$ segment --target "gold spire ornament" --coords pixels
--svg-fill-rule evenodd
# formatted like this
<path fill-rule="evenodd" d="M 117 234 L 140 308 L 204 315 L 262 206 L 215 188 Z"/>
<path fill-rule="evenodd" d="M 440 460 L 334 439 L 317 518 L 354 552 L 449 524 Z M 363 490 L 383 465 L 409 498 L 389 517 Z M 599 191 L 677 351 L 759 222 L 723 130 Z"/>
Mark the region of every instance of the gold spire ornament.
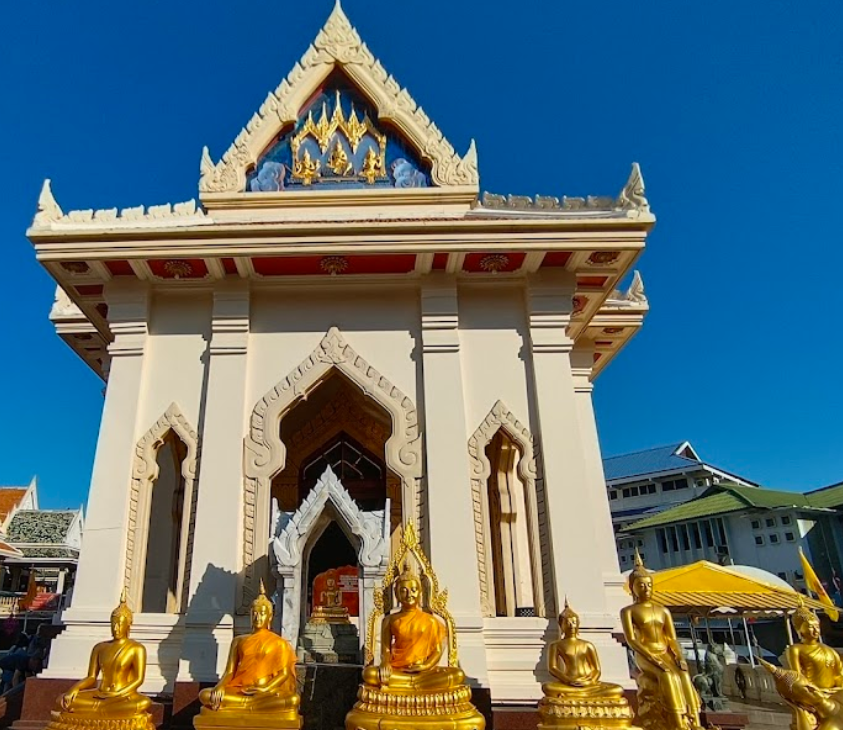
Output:
<path fill-rule="evenodd" d="M 389 566 L 381 589 L 375 593 L 375 607 L 369 617 L 366 644 L 367 663 L 358 693 L 358 701 L 346 717 L 346 730 L 441 730 L 444 726 L 456 730 L 485 730 L 485 720 L 471 703 L 471 690 L 465 683 L 465 676 L 458 664 L 455 626 L 447 606 L 447 591 L 439 590 L 437 578 L 419 543 L 413 523 L 409 522 L 404 529 L 400 545 Z M 376 635 L 380 635 L 380 664 L 374 664 Z M 441 662 L 447 652 L 446 665 L 442 667 Z M 393 597 L 397 607 L 395 611 L 391 606 Z M 412 560 L 420 572 L 414 571 Z"/>
<path fill-rule="evenodd" d="M 593 644 L 579 637 L 580 617 L 570 606 L 566 598 L 564 609 L 557 618 L 561 637 L 548 646 L 548 670 L 555 680 L 542 685 L 543 697 L 538 706 L 540 718 L 539 725 L 540 730 L 573 730 L 585 726 L 597 730 L 630 730 L 633 726 L 633 714 L 620 686 L 600 681 L 601 668 L 598 654 Z"/>
<path fill-rule="evenodd" d="M 57 699 L 57 709 L 52 712 L 52 718 L 47 727 L 51 730 L 154 730 L 154 724 L 149 710 L 152 700 L 138 691 L 145 679 L 146 663 L 146 652 L 143 645 L 129 638 L 133 615 L 126 601 L 126 592 L 124 587 L 118 606 L 112 612 L 110 621 L 112 640 L 95 644 L 90 656 L 88 674 Z"/>
<path fill-rule="evenodd" d="M 634 602 L 621 610 L 621 620 L 627 645 L 633 651 L 636 663 L 640 671 L 636 679 L 638 687 L 638 724 L 647 730 L 701 730 L 699 715 L 702 703 L 689 675 L 688 666 L 678 642 L 671 614 L 666 608 L 653 601 L 653 580 L 636 548 L 633 569 L 630 574 L 628 586 Z"/>
<path fill-rule="evenodd" d="M 792 624 L 800 638 L 799 642 L 787 647 L 785 654 L 789 668 L 798 674 L 805 686 L 816 694 L 826 697 L 843 690 L 843 661 L 837 651 L 822 643 L 819 618 L 815 613 L 806 607 L 800 596 L 798 606 L 792 616 Z M 793 713 L 792 730 L 811 730 L 821 719 L 816 708 L 806 707 L 805 703 L 792 702 L 785 697 Z"/>
<path fill-rule="evenodd" d="M 262 579 L 259 594 L 251 606 L 252 633 L 236 637 L 230 648 L 225 670 L 216 686 L 201 691 L 198 697 L 203 707 L 194 719 L 194 728 L 259 728 L 269 730 L 298 730 L 303 723 L 298 711 L 300 705 L 295 672 L 296 656 L 289 642 L 271 630 L 273 607 L 266 594 Z"/>

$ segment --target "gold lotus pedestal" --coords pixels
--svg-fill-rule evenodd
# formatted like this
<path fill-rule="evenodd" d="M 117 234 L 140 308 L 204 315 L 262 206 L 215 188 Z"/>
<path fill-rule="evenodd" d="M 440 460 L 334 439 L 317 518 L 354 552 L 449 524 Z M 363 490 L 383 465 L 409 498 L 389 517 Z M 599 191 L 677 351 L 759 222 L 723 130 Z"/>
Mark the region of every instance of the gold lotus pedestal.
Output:
<path fill-rule="evenodd" d="M 369 618 L 366 643 L 367 661 L 356 704 L 346 717 L 345 730 L 485 730 L 485 719 L 471 703 L 471 691 L 459 666 L 454 621 L 446 607 L 447 591 L 440 592 L 436 576 L 420 546 L 413 524 L 408 522 L 398 551 L 391 561 L 381 589 L 375 596 L 375 608 Z M 375 638 L 380 623 L 381 665 L 374 665 Z M 445 644 L 447 648 L 447 666 L 439 666 Z M 411 567 L 414 561 L 419 573 Z"/>
<path fill-rule="evenodd" d="M 90 657 L 88 674 L 57 699 L 57 709 L 52 712 L 52 719 L 46 727 L 50 730 L 154 730 L 155 726 L 148 710 L 151 704 L 151 698 L 137 692 L 145 679 L 146 651 L 142 644 L 129 638 L 133 615 L 127 604 L 124 590 L 120 603 L 111 616 L 112 640 L 95 644 Z"/>

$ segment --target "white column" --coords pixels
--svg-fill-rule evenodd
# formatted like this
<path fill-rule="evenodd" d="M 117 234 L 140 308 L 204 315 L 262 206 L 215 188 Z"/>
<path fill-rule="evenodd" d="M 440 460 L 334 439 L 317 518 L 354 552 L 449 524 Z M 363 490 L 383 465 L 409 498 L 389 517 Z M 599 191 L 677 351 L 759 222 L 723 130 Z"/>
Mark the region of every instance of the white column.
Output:
<path fill-rule="evenodd" d="M 596 551 L 595 559 L 599 560 L 607 595 L 607 609 L 617 614 L 627 601 L 620 572 L 600 446 L 592 399 L 593 385 L 591 378 L 594 353 L 593 348 L 578 345 L 571 356 L 577 414 L 587 473 L 587 491 L 594 515 L 593 530 Z"/>
<path fill-rule="evenodd" d="M 425 279 L 421 292 L 422 338 L 426 467 L 425 534 L 432 564 L 438 575 L 441 586 L 448 589 L 450 610 L 457 626 L 461 664 L 470 682 L 478 686 L 488 686 L 485 646 L 483 640 L 483 621 L 481 611 L 476 550 L 473 531 L 473 513 L 464 394 L 460 354 L 457 289 L 454 277 L 443 274 L 432 274 Z"/>
<path fill-rule="evenodd" d="M 208 370 L 201 429 L 198 499 L 193 548 L 190 593 L 179 672 L 179 680 L 214 681 L 225 663 L 233 632 L 234 613 L 239 601 L 237 594 L 238 575 L 241 570 L 243 490 L 243 439 L 245 424 L 245 395 L 249 322 L 249 289 L 245 282 L 223 281 L 215 288 Z"/>
<path fill-rule="evenodd" d="M 566 332 L 571 318 L 574 281 L 569 273 L 540 274 L 531 278 L 528 293 L 529 332 L 533 376 L 534 404 L 539 426 L 557 605 L 561 605 L 566 596 L 582 617 L 583 633 L 596 644 L 601 655 L 605 680 L 629 684 L 623 649 L 610 636 L 619 623 L 614 606 L 609 607 L 603 576 L 603 562 L 612 546 L 598 543 L 612 540 L 605 528 L 606 515 L 589 496 L 591 490 L 589 462 L 593 457 L 581 434 L 579 412 L 571 361 L 573 342 Z"/>
<path fill-rule="evenodd" d="M 146 286 L 122 283 L 119 293 L 107 285 L 106 296 L 109 308 L 109 323 L 114 339 L 109 346 L 110 364 L 107 387 L 89 494 L 88 511 L 71 607 L 61 616 L 67 628 L 52 644 L 49 667 L 42 676 L 48 677 L 77 678 L 84 675 L 93 644 L 109 636 L 108 624 L 111 611 L 118 604 L 125 573 L 127 528 L 132 465 L 138 433 L 138 407 L 143 388 L 142 375 L 147 336 L 148 293 Z"/>

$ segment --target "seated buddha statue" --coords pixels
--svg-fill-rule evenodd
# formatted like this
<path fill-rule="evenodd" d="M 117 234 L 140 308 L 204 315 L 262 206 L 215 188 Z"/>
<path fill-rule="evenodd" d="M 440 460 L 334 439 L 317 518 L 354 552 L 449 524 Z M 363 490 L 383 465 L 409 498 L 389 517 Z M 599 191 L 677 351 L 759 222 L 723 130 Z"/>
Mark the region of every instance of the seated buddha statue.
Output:
<path fill-rule="evenodd" d="M 127 604 L 124 590 L 117 608 L 112 612 L 110 621 L 112 640 L 95 644 L 91 654 L 87 676 L 75 684 L 57 700 L 57 710 L 53 712 L 50 726 L 63 727 L 69 724 L 80 726 L 90 723 L 101 727 L 102 722 L 115 721 L 115 725 L 123 727 L 128 719 L 129 727 L 152 730 L 154 726 L 148 710 L 151 704 L 151 698 L 137 692 L 145 680 L 146 662 L 146 652 L 143 645 L 129 638 L 133 615 Z"/>
<path fill-rule="evenodd" d="M 821 641 L 820 623 L 818 617 L 806 607 L 800 598 L 799 606 L 792 616 L 792 623 L 800 638 L 800 642 L 787 647 L 786 658 L 789 668 L 801 675 L 805 682 L 820 693 L 827 695 L 843 690 L 843 662 L 838 652 Z M 793 714 L 792 730 L 811 730 L 816 723 L 816 719 L 810 711 L 792 704 Z"/>
<path fill-rule="evenodd" d="M 346 730 L 378 730 L 386 724 L 393 730 L 409 730 L 447 726 L 455 730 L 485 730 L 485 720 L 471 703 L 471 690 L 465 683 L 465 674 L 457 665 L 453 620 L 445 607 L 445 594 L 438 593 L 435 577 L 421 549 L 412 523 L 408 523 L 392 567 L 384 580 L 384 586 L 376 601 L 375 615 L 369 621 L 370 632 L 367 638 L 367 652 L 371 661 L 374 647 L 373 628 L 390 592 L 394 594 L 397 610 L 382 615 L 380 635 L 381 643 L 380 664 L 365 666 L 355 708 L 346 716 Z M 423 605 L 422 579 L 405 559 L 403 571 L 398 575 L 396 566 L 411 554 L 424 569 L 434 588 L 428 607 Z M 440 666 L 446 642 L 448 646 L 447 666 Z"/>
<path fill-rule="evenodd" d="M 595 646 L 591 643 L 579 637 L 580 618 L 566 600 L 564 609 L 558 618 L 560 638 L 548 646 L 548 670 L 555 679 L 542 685 L 543 697 L 538 706 L 540 718 L 539 728 L 543 730 L 553 728 L 578 728 L 591 723 L 585 718 L 594 718 L 594 724 L 604 728 L 615 728 L 619 730 L 629 730 L 633 716 L 621 686 L 600 681 L 601 673 L 600 661 Z"/>
<path fill-rule="evenodd" d="M 639 671 L 636 680 L 638 687 L 638 720 L 646 730 L 697 730 L 701 727 L 699 716 L 702 703 L 689 675 L 688 666 L 677 639 L 671 614 L 665 607 L 653 601 L 653 580 L 636 550 L 634 567 L 629 576 L 629 588 L 634 602 L 621 610 L 621 619 L 626 642 L 632 651 Z"/>
<path fill-rule="evenodd" d="M 301 718 L 298 712 L 300 701 L 297 691 L 295 667 L 296 655 L 288 642 L 270 629 L 274 610 L 261 581 L 259 594 L 250 607 L 252 632 L 235 638 L 231 645 L 224 673 L 215 686 L 201 691 L 198 697 L 203 707 L 193 723 L 196 728 L 238 725 L 242 727 L 301 728 Z"/>
<path fill-rule="evenodd" d="M 542 684 L 542 690 L 547 697 L 569 696 L 581 698 L 588 697 L 623 697 L 623 689 L 618 685 L 600 682 L 601 669 L 597 650 L 592 643 L 579 638 L 580 617 L 571 607 L 566 600 L 564 609 L 557 619 L 561 638 L 551 643 L 548 653 L 548 671 L 557 680 Z"/>
<path fill-rule="evenodd" d="M 337 582 L 335 575 L 328 575 L 325 579 L 325 589 L 321 591 L 318 601 L 310 617 L 310 621 L 316 623 L 349 623 L 349 609 L 342 605 L 342 594 Z"/>

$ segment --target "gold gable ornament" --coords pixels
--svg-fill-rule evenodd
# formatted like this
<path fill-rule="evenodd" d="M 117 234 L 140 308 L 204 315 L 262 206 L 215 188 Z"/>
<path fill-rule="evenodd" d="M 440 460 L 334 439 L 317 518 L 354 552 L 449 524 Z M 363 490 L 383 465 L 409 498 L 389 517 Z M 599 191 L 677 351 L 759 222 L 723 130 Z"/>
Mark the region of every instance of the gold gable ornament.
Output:
<path fill-rule="evenodd" d="M 350 113 L 346 116 L 342 106 L 341 94 L 337 89 L 334 110 L 329 116 L 327 102 L 322 102 L 321 114 L 317 120 L 311 110 L 301 128 L 293 137 L 290 143 L 293 163 L 292 177 L 308 186 L 317 178 L 323 179 L 330 178 L 361 179 L 372 186 L 376 180 L 386 178 L 386 135 L 377 129 L 366 112 L 361 119 L 352 101 Z M 373 144 L 368 147 L 359 171 L 355 168 L 345 148 L 346 143 L 352 155 L 356 155 L 361 143 L 367 135 L 372 138 Z M 322 156 L 329 154 L 323 163 L 315 159 L 304 145 L 311 138 L 317 145 Z"/>
<path fill-rule="evenodd" d="M 399 547 L 390 562 L 381 589 L 375 592 L 375 606 L 367 623 L 366 662 L 356 704 L 346 717 L 346 730 L 441 730 L 444 726 L 456 730 L 485 730 L 485 719 L 471 703 L 471 690 L 465 683 L 465 675 L 459 667 L 454 620 L 447 608 L 447 591 L 439 588 L 438 579 L 420 545 L 413 522 L 407 522 Z M 380 622 L 380 663 L 375 665 L 376 633 Z M 445 644 L 448 660 L 445 666 L 440 665 Z"/>

